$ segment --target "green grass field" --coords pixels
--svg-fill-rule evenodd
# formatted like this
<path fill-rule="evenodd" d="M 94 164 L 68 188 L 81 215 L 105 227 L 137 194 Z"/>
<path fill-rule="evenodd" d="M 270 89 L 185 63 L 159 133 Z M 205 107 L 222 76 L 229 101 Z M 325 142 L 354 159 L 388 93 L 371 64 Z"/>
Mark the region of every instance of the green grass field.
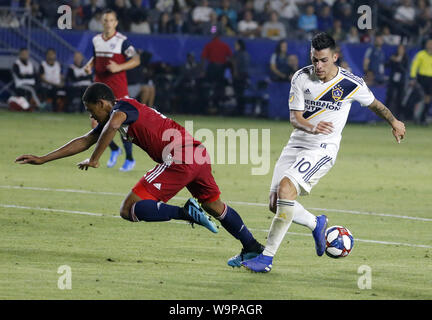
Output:
<path fill-rule="evenodd" d="M 298 200 L 317 215 L 325 212 L 329 218 L 329 225 L 344 225 L 351 230 L 356 241 L 351 256 L 338 260 L 316 256 L 313 241 L 309 230 L 298 225 L 292 225 L 274 261 L 273 270 L 267 274 L 254 274 L 242 269 L 232 269 L 226 265 L 226 260 L 240 251 L 240 244 L 223 229 L 216 235 L 199 226 L 193 228 L 182 222 L 149 223 L 130 223 L 119 218 L 118 210 L 124 197 L 143 174 L 155 165 L 147 155 L 135 146 L 137 165 L 132 172 L 123 173 L 106 167 L 108 152 L 103 155 L 100 168 L 87 171 L 78 171 L 76 164 L 90 155 L 91 151 L 41 166 L 19 165 L 13 162 L 17 156 L 26 153 L 41 155 L 88 131 L 89 125 L 88 115 L 0 113 L 0 180 L 0 299 L 273 299 L 432 299 L 432 131 L 430 127 L 407 126 L 407 138 L 399 145 L 395 143 L 387 125 L 349 125 L 345 128 L 341 147 L 335 167 L 313 190 L 311 195 Z M 222 191 L 222 198 L 237 210 L 258 240 L 264 243 L 272 217 L 266 206 L 273 166 L 292 129 L 288 122 L 251 119 L 173 116 L 181 125 L 186 120 L 194 120 L 194 128 L 271 129 L 271 168 L 267 175 L 251 176 L 252 164 L 214 165 L 214 175 Z M 57 269 L 63 265 L 70 266 L 72 273 L 72 290 L 59 290 Z M 359 289 L 359 268 L 364 265 L 370 267 L 372 289 Z M 183 190 L 169 203 L 182 205 L 190 195 Z"/>

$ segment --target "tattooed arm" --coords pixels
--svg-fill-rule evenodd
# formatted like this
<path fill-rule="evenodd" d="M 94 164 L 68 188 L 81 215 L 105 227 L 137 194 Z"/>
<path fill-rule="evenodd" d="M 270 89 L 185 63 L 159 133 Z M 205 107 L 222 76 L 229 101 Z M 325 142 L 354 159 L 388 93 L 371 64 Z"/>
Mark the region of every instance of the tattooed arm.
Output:
<path fill-rule="evenodd" d="M 404 137 L 406 132 L 404 123 L 396 119 L 390 110 L 383 104 L 378 100 L 376 99 L 372 102 L 373 103 L 367 107 L 380 117 L 388 122 L 392 128 L 392 133 L 399 144 Z"/>

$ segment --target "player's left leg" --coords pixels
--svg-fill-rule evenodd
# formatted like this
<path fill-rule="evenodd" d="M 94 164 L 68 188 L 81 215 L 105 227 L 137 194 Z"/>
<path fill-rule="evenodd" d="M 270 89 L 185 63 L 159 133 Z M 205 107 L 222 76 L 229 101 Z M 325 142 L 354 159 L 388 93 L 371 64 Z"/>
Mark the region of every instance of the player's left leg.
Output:
<path fill-rule="evenodd" d="M 132 152 L 132 143 L 126 139 L 121 138 L 123 139 L 122 140 L 126 155 L 126 158 L 124 163 L 120 169 L 120 171 L 129 171 L 133 169 L 136 163 L 133 157 Z"/>
<path fill-rule="evenodd" d="M 231 235 L 242 243 L 243 247 L 240 253 L 228 260 L 228 265 L 234 267 L 240 267 L 242 261 L 254 258 L 262 252 L 264 247 L 257 241 L 246 226 L 238 213 L 219 198 L 214 201 L 206 201 L 201 204 L 204 210 L 221 222 L 221 224 Z"/>

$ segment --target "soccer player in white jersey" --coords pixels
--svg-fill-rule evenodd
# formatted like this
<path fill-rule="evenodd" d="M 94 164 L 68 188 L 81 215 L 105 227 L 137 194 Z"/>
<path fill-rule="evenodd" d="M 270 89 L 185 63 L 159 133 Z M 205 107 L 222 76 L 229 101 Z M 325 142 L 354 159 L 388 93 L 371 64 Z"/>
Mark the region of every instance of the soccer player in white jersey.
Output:
<path fill-rule="evenodd" d="M 387 107 L 377 100 L 362 79 L 339 67 L 335 64 L 338 58 L 335 48 L 335 40 L 326 33 L 319 33 L 311 40 L 311 55 L 312 65 L 303 68 L 296 72 L 292 79 L 289 99 L 290 115 L 290 121 L 294 129 L 275 166 L 270 191 L 270 210 L 275 213 L 269 232 L 265 249 L 262 254 L 252 259 L 240 262 L 244 267 L 256 272 L 268 272 L 272 269 L 273 258 L 292 222 L 308 227 L 312 232 L 315 242 L 317 255 L 322 256 L 326 248 L 325 233 L 327 225 L 327 217 L 323 215 L 317 217 L 308 211 L 296 200 L 298 196 L 309 194 L 312 188 L 334 165 L 337 155 L 341 138 L 341 133 L 346 123 L 350 108 L 353 101 L 357 101 L 362 105 L 367 107 L 389 123 L 392 128 L 392 133 L 398 143 L 405 137 L 405 125 L 394 117 Z"/>

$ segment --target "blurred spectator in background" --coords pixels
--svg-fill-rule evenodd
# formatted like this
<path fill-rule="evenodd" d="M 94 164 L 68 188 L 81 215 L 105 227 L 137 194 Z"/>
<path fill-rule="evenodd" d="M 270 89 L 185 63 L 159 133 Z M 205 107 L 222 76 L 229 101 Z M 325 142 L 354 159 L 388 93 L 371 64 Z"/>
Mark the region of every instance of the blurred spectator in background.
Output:
<path fill-rule="evenodd" d="M 431 106 L 432 94 L 432 39 L 429 39 L 425 42 L 424 49 L 418 52 L 415 56 L 412 62 L 410 74 L 411 81 L 409 85 L 414 86 L 417 81 L 423 89 L 424 93 L 424 104 L 422 109 L 415 118 L 416 122 L 419 123 L 426 124 L 426 116 L 428 111 Z"/>
<path fill-rule="evenodd" d="M 286 38 L 286 32 L 285 25 L 278 20 L 279 18 L 278 14 L 276 11 L 272 11 L 271 15 L 270 16 L 270 20 L 264 23 L 262 27 L 261 33 L 262 37 L 267 38 L 274 40 L 280 40 L 284 38 Z"/>
<path fill-rule="evenodd" d="M 207 65 L 205 68 L 205 78 L 210 86 L 210 93 L 209 108 L 211 113 L 217 111 L 220 100 L 222 100 L 224 95 L 225 80 L 224 75 L 228 62 L 232 55 L 232 51 L 228 45 L 220 39 L 220 35 L 218 31 L 216 31 L 213 36 L 212 40 L 205 45 L 201 54 L 201 64 L 203 68 L 206 63 Z"/>
<path fill-rule="evenodd" d="M 360 41 L 360 39 L 357 27 L 356 26 L 352 26 L 349 30 L 349 32 L 346 36 L 346 37 L 345 41 L 348 43 L 359 43 Z"/>
<path fill-rule="evenodd" d="M 151 27 L 147 19 L 147 15 L 142 15 L 138 16 L 134 16 L 131 21 L 130 28 L 130 32 L 142 34 L 151 34 Z"/>
<path fill-rule="evenodd" d="M 58 112 L 63 111 L 65 103 L 64 98 L 66 94 L 64 87 L 64 79 L 62 73 L 61 66 L 56 57 L 56 51 L 50 47 L 46 52 L 46 60 L 41 62 L 39 72 L 41 83 L 40 83 L 42 99 L 42 104 L 45 103 L 46 109 L 48 111 L 54 111 Z"/>
<path fill-rule="evenodd" d="M 25 48 L 21 48 L 19 51 L 19 55 L 17 60 L 13 63 L 12 68 L 12 75 L 14 82 L 14 90 L 17 96 L 21 96 L 25 98 L 32 106 L 32 104 L 36 107 L 40 106 L 40 102 L 35 90 L 36 84 L 36 74 L 34 66 L 30 59 L 29 51 Z"/>
<path fill-rule="evenodd" d="M 126 0 L 115 0 L 113 5 L 109 8 L 115 11 L 117 15 L 118 23 L 117 30 L 125 32 L 129 31 L 130 27 L 130 23 L 131 23 L 128 9 L 126 5 Z"/>
<path fill-rule="evenodd" d="M 357 18 L 354 14 L 351 5 L 347 3 L 342 6 L 342 8 L 341 17 L 337 18 L 341 21 L 342 27 L 345 30 L 349 30 L 353 26 L 357 26 Z"/>
<path fill-rule="evenodd" d="M 382 30 L 382 35 L 384 44 L 393 45 L 398 45 L 400 42 L 401 44 L 401 38 L 400 36 L 395 34 L 391 34 L 390 28 L 388 26 L 384 26 Z"/>
<path fill-rule="evenodd" d="M 229 20 L 227 15 L 223 14 L 219 16 L 219 23 L 218 23 L 220 30 L 222 36 L 235 36 L 236 34 L 234 27 L 231 25 L 230 20 Z"/>
<path fill-rule="evenodd" d="M 284 40 L 280 40 L 277 44 L 275 50 L 270 59 L 270 77 L 272 81 L 283 82 L 287 82 L 291 81 L 292 75 L 298 70 L 293 70 L 290 66 L 288 62 L 288 43 Z"/>
<path fill-rule="evenodd" d="M 199 5 L 198 5 L 193 9 L 192 14 L 192 21 L 194 25 L 195 33 L 202 33 L 203 25 L 204 23 L 209 22 L 210 22 L 211 16 L 211 15 L 214 11 L 209 5 L 208 0 L 201 0 Z"/>
<path fill-rule="evenodd" d="M 128 86 L 130 96 L 151 107 L 155 106 L 154 105 L 156 94 L 156 89 L 155 84 L 153 80 L 153 71 L 150 66 L 150 62 L 152 55 L 149 51 L 137 50 L 140 55 L 141 65 L 138 67 L 127 71 L 129 85 Z"/>
<path fill-rule="evenodd" d="M 199 81 L 201 76 L 201 69 L 195 58 L 195 56 L 192 52 L 188 52 L 185 64 L 181 67 L 179 75 L 175 82 L 174 86 L 176 90 L 180 106 L 179 111 L 188 114 L 196 114 L 200 113 L 202 107 L 199 99 L 200 95 L 202 82 Z"/>
<path fill-rule="evenodd" d="M 299 70 L 299 61 L 298 56 L 294 54 L 290 54 L 289 56 L 288 54 L 288 65 L 291 69 L 290 74 L 290 80 L 291 80 L 294 73 L 298 70 Z"/>
<path fill-rule="evenodd" d="M 93 16 L 99 11 L 102 11 L 101 7 L 98 4 L 98 0 L 90 0 L 90 3 L 86 5 L 84 5 L 82 9 L 84 22 L 88 25 Z"/>
<path fill-rule="evenodd" d="M 74 30 L 83 31 L 87 29 L 88 27 L 87 22 L 85 19 L 83 11 L 83 7 L 81 5 L 81 1 L 79 0 L 72 0 L 71 4 L 72 12 L 72 29 Z"/>
<path fill-rule="evenodd" d="M 235 48 L 234 53 L 232 59 L 232 63 L 233 87 L 237 103 L 237 107 L 235 111 L 235 115 L 243 115 L 244 113 L 246 103 L 245 96 L 245 91 L 248 85 L 249 79 L 249 70 L 250 58 L 249 54 L 246 49 L 245 43 L 242 39 L 238 39 L 235 43 Z"/>
<path fill-rule="evenodd" d="M 317 14 L 318 24 L 318 30 L 325 32 L 328 32 L 333 26 L 333 18 L 331 10 L 331 7 L 327 5 L 324 5 L 321 10 L 322 11 L 317 11 L 318 15 Z"/>
<path fill-rule="evenodd" d="M 402 112 L 401 103 L 403 99 L 408 78 L 409 74 L 409 59 L 406 50 L 405 46 L 401 44 L 397 48 L 396 52 L 392 54 L 386 64 L 390 70 L 389 80 L 387 84 L 386 104 L 395 116 L 398 118 L 406 119 L 408 114 Z"/>
<path fill-rule="evenodd" d="M 251 10 L 249 10 L 244 13 L 243 20 L 241 20 L 238 24 L 237 29 L 240 36 L 250 38 L 254 38 L 259 36 L 260 32 L 259 24 L 255 21 L 253 19 L 253 14 Z"/>
<path fill-rule="evenodd" d="M 231 26 L 236 26 L 237 24 L 237 13 L 231 6 L 230 0 L 222 0 L 221 2 L 221 6 L 215 9 L 215 11 L 218 17 L 220 18 L 221 15 L 226 15 L 228 18 Z"/>
<path fill-rule="evenodd" d="M 44 14 L 41 9 L 40 5 L 38 1 L 31 1 L 31 8 L 30 6 L 31 14 L 32 18 L 42 23 L 43 23 L 44 19 Z"/>
<path fill-rule="evenodd" d="M 268 0 L 253 0 L 253 2 L 254 10 L 258 13 L 260 13 L 264 11 L 265 9 L 265 4 L 271 2 Z"/>
<path fill-rule="evenodd" d="M 166 34 L 170 33 L 170 17 L 169 13 L 165 12 L 162 12 L 159 17 L 159 19 L 156 30 L 154 30 L 155 33 L 164 34 Z"/>
<path fill-rule="evenodd" d="M 378 84 L 383 84 L 385 81 L 385 67 L 386 59 L 384 51 L 382 47 L 383 45 L 383 36 L 379 34 L 375 36 L 374 45 L 366 50 L 365 55 L 363 62 L 363 67 L 364 71 L 371 71 L 374 75 L 375 82 Z"/>
<path fill-rule="evenodd" d="M 395 32 L 404 38 L 408 41 L 412 33 L 416 32 L 417 28 L 415 19 L 416 17 L 416 13 L 415 9 L 412 4 L 411 0 L 401 0 L 400 5 L 396 9 L 394 15 L 394 19 L 396 23 L 395 26 L 398 28 L 395 28 Z"/>
<path fill-rule="evenodd" d="M 82 103 L 81 98 L 84 93 L 85 89 L 92 83 L 92 76 L 86 73 L 84 69 L 84 59 L 83 55 L 79 52 L 74 53 L 73 63 L 69 67 L 66 74 L 66 90 L 68 98 L 67 112 L 83 112 L 84 108 Z"/>
<path fill-rule="evenodd" d="M 210 20 L 207 22 L 202 23 L 201 32 L 204 35 L 213 35 L 216 31 L 220 31 L 220 26 L 217 15 L 214 11 L 210 13 Z"/>
<path fill-rule="evenodd" d="M 305 13 L 300 15 L 298 22 L 298 26 L 300 33 L 301 31 L 300 36 L 305 39 L 308 39 L 312 37 L 313 32 L 317 30 L 318 28 L 318 20 L 316 15 L 315 14 L 315 10 L 313 5 L 307 5 L 305 12 Z"/>
<path fill-rule="evenodd" d="M 131 6 L 127 9 L 127 13 L 131 23 L 131 29 L 132 32 L 143 33 L 149 33 L 151 32 L 147 32 L 150 26 L 148 22 L 148 11 L 142 5 L 142 0 L 131 0 Z M 132 31 L 133 26 L 132 25 L 132 24 L 135 24 L 134 29 L 136 31 Z M 146 25 L 141 26 L 139 25 L 144 24 Z M 141 31 L 142 32 L 137 32 L 137 31 Z"/>
<path fill-rule="evenodd" d="M 103 31 L 102 15 L 103 15 L 102 11 L 97 11 L 94 16 L 93 16 L 89 22 L 88 27 L 90 31 L 101 32 Z"/>
<path fill-rule="evenodd" d="M 300 15 L 300 11 L 296 3 L 297 2 L 299 2 L 295 0 L 284 0 L 280 1 L 280 8 L 278 12 L 280 13 L 280 19 L 285 25 L 287 29 L 292 28 L 296 26 L 296 20 L 299 16 Z"/>
<path fill-rule="evenodd" d="M 421 46 L 424 41 L 432 35 L 432 7 L 431 9 L 432 2 L 430 2 L 430 6 L 425 0 L 418 0 L 417 4 L 416 13 L 416 22 L 418 26 L 418 35 L 417 44 Z"/>
<path fill-rule="evenodd" d="M 271 19 L 271 16 L 274 10 L 271 8 L 270 1 L 266 1 L 264 5 L 264 9 L 261 11 L 256 11 L 256 15 L 255 17 L 258 22 L 261 26 L 268 21 L 272 20 Z"/>
<path fill-rule="evenodd" d="M 186 1 L 184 0 L 158 0 L 155 6 L 156 9 L 161 12 L 165 12 L 170 14 L 174 12 L 179 12 L 183 11 L 186 7 Z"/>
<path fill-rule="evenodd" d="M 189 32 L 188 24 L 186 22 L 183 17 L 183 14 L 180 12 L 175 12 L 173 15 L 173 17 L 170 22 L 170 33 L 177 34 L 185 34 Z"/>
<path fill-rule="evenodd" d="M 333 38 L 336 42 L 341 42 L 345 41 L 346 35 L 345 31 L 343 30 L 342 25 L 340 20 L 334 20 L 333 24 L 333 28 L 329 31 L 329 33 Z"/>

